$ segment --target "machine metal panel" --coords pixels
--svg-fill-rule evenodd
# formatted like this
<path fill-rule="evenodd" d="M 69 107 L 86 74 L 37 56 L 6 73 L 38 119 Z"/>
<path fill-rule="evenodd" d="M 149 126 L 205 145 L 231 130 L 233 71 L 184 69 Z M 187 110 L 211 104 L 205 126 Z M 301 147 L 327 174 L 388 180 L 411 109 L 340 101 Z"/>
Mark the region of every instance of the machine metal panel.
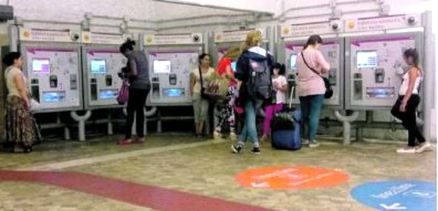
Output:
<path fill-rule="evenodd" d="M 24 63 L 23 70 L 27 77 L 30 91 L 34 100 L 39 103 L 31 105 L 33 112 L 38 113 L 62 111 L 80 110 L 83 108 L 82 93 L 82 78 L 80 62 L 80 45 L 73 43 L 55 43 L 43 42 L 21 41 L 21 51 L 23 54 Z"/>
<path fill-rule="evenodd" d="M 320 50 L 324 56 L 324 57 L 330 64 L 330 70 L 325 74 L 323 76 L 328 78 L 333 88 L 334 94 L 330 99 L 325 99 L 324 105 L 334 108 L 343 108 L 343 93 L 344 81 L 343 54 L 344 44 L 343 39 L 335 38 L 327 38 L 322 36 L 323 40 L 323 44 L 320 48 Z M 300 103 L 296 89 L 297 71 L 296 63 L 296 59 L 303 48 L 307 40 L 302 38 L 302 40 L 284 41 L 283 52 L 284 50 L 284 62 L 286 66 L 286 74 L 291 90 L 294 86 L 293 100 L 292 101 L 295 106 Z"/>
<path fill-rule="evenodd" d="M 198 57 L 202 50 L 202 46 L 163 46 L 159 47 L 155 46 L 146 47 L 145 51 L 149 62 L 150 72 L 149 72 L 151 84 L 151 90 L 148 96 L 148 105 L 156 106 L 192 105 L 192 97 L 190 94 L 190 72 L 198 67 Z"/>
<path fill-rule="evenodd" d="M 408 33 L 380 34 L 360 36 L 352 36 L 346 38 L 346 50 L 345 54 L 346 58 L 346 109 L 353 109 L 371 110 L 378 109 L 388 109 L 392 107 L 398 97 L 398 93 L 402 79 L 402 75 L 398 74 L 396 70 L 396 64 L 403 63 L 403 53 L 405 49 L 412 48 L 417 48 L 421 59 L 422 45 L 422 33 Z"/>
<path fill-rule="evenodd" d="M 198 67 L 198 57 L 202 50 L 204 44 L 204 35 L 201 33 L 182 33 L 180 34 L 152 34 L 140 35 L 140 39 L 143 43 L 143 47 L 148 59 L 149 65 L 149 75 L 151 83 L 151 89 L 147 99 L 147 105 L 152 106 L 185 106 L 192 105 L 192 97 L 190 94 L 190 72 Z"/>
<path fill-rule="evenodd" d="M 127 60 L 119 51 L 119 45 L 112 45 L 90 44 L 82 48 L 82 54 L 83 64 L 85 93 L 84 97 L 85 101 L 85 109 L 113 108 L 118 107 L 123 107 L 123 105 L 119 105 L 116 99 L 118 95 L 118 93 L 123 81 L 118 75 L 122 68 L 127 65 Z"/>

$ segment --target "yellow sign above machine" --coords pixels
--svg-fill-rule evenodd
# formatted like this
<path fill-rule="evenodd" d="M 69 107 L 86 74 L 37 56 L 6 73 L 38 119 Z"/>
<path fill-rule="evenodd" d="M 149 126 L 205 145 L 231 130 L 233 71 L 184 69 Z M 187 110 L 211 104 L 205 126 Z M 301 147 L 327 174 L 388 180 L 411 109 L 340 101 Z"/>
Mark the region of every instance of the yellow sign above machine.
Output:
<path fill-rule="evenodd" d="M 121 44 L 126 41 L 127 38 L 129 38 L 129 36 L 125 34 L 116 34 L 106 33 L 86 32 L 82 32 L 82 42 L 85 43 L 105 44 L 114 44 L 118 45 Z"/>
<path fill-rule="evenodd" d="M 32 29 L 21 27 L 19 29 L 19 39 L 22 41 L 30 41 L 51 42 L 79 42 L 80 40 L 79 34 L 70 30 L 64 30 L 42 29 Z"/>
<path fill-rule="evenodd" d="M 192 44 L 202 44 L 203 42 L 202 33 L 185 33 L 183 34 L 146 34 L 144 37 L 144 45 L 148 46 L 149 45 L 171 45 Z"/>
<path fill-rule="evenodd" d="M 393 29 L 397 29 L 411 27 L 421 27 L 421 14 L 412 14 L 410 15 L 396 15 L 377 17 L 364 18 L 352 19 L 346 20 L 345 23 L 344 32 L 356 32 L 373 31 Z"/>
<path fill-rule="evenodd" d="M 307 23 L 301 24 L 285 25 L 281 26 L 281 36 L 282 38 L 289 37 L 300 37 L 309 36 L 315 34 L 323 35 L 324 34 L 330 34 L 335 33 L 339 29 L 341 24 L 340 21 L 327 21 L 325 22 L 321 22 Z"/>
<path fill-rule="evenodd" d="M 260 31 L 262 34 L 264 38 L 265 36 L 265 31 L 261 29 L 247 29 L 249 30 L 245 30 L 227 31 L 223 31 L 215 32 L 214 35 L 214 42 L 218 43 L 227 42 L 240 42 L 245 40 L 246 39 L 246 35 L 251 31 L 256 30 Z"/>

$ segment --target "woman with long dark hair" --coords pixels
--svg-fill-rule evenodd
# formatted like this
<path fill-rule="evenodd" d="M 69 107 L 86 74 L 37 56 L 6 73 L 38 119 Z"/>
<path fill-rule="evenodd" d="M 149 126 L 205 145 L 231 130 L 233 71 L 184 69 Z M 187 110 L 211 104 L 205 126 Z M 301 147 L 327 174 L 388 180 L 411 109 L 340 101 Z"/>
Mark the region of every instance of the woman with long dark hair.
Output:
<path fill-rule="evenodd" d="M 41 140 L 41 136 L 38 128 L 30 110 L 31 106 L 31 100 L 27 84 L 27 79 L 21 70 L 23 62 L 20 52 L 12 52 L 3 57 L 3 62 L 7 67 L 4 73 L 4 75 L 8 92 L 6 103 L 6 145 L 10 145 L 14 147 L 14 152 L 31 152 L 33 144 Z"/>
<path fill-rule="evenodd" d="M 288 87 L 288 83 L 286 77 L 284 76 L 285 72 L 285 64 L 276 63 L 273 67 L 272 73 L 272 79 L 273 89 L 275 93 L 275 96 L 273 96 L 274 101 L 265 106 L 265 116 L 264 120 L 263 129 L 262 141 L 267 141 L 269 136 L 271 135 L 271 122 L 276 113 L 282 111 L 286 102 L 286 94 Z"/>
<path fill-rule="evenodd" d="M 190 73 L 190 93 L 192 97 L 194 113 L 195 127 L 195 132 L 197 137 L 201 137 L 203 133 L 205 123 L 208 121 L 209 102 L 208 99 L 203 99 L 201 93 L 202 88 L 201 83 L 204 88 L 209 84 L 210 77 L 215 71 L 211 66 L 211 57 L 208 53 L 204 53 L 198 56 L 198 62 L 199 66 Z M 202 81 L 200 80 L 202 76 Z"/>
<path fill-rule="evenodd" d="M 128 60 L 127 68 L 125 68 L 126 74 L 128 78 L 129 82 L 129 94 L 127 106 L 127 122 L 125 132 L 125 138 L 117 143 L 123 145 L 134 143 L 144 143 L 144 108 L 146 101 L 146 99 L 150 89 L 149 73 L 148 68 L 148 64 L 146 56 L 144 52 L 136 50 L 134 50 L 135 42 L 136 41 L 128 40 L 120 46 L 120 51 Z M 136 129 L 137 137 L 135 140 L 131 140 L 132 133 L 131 133 L 134 120 L 134 113 L 136 113 Z"/>
<path fill-rule="evenodd" d="M 301 54 L 297 58 L 297 68 L 298 72 L 297 81 L 297 91 L 300 101 L 300 106 L 302 111 L 304 127 L 304 138 L 303 144 L 308 145 L 311 147 L 317 147 L 320 145 L 316 140 L 316 135 L 318 127 L 320 114 L 324 99 L 324 95 L 326 90 L 324 82 L 320 75 L 327 72 L 330 68 L 330 64 L 325 59 L 319 49 L 323 42 L 321 37 L 318 35 L 311 35 L 308 39 Z M 315 73 L 312 69 L 316 71 Z"/>
<path fill-rule="evenodd" d="M 403 75 L 403 81 L 400 87 L 399 93 L 399 97 L 391 110 L 392 115 L 396 117 L 402 121 L 402 125 L 408 130 L 408 144 L 406 147 L 398 149 L 396 153 L 418 153 L 422 152 L 431 148 L 430 142 L 427 142 L 419 130 L 416 124 L 416 111 L 418 106 L 420 102 L 419 90 L 420 84 L 423 78 L 423 72 L 419 65 L 419 57 L 418 53 L 415 48 L 411 48 L 404 51 L 403 56 L 405 62 L 409 67 L 408 71 Z"/>

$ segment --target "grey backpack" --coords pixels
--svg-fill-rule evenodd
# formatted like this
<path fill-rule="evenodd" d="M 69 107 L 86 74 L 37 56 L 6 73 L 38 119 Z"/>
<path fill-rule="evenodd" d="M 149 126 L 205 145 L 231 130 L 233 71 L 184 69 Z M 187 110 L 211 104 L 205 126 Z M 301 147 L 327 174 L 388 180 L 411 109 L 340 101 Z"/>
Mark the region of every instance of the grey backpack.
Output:
<path fill-rule="evenodd" d="M 249 79 L 247 83 L 247 87 L 249 96 L 254 99 L 269 100 L 272 96 L 272 83 L 271 72 L 269 68 L 267 60 L 261 61 L 257 61 L 249 58 Z"/>

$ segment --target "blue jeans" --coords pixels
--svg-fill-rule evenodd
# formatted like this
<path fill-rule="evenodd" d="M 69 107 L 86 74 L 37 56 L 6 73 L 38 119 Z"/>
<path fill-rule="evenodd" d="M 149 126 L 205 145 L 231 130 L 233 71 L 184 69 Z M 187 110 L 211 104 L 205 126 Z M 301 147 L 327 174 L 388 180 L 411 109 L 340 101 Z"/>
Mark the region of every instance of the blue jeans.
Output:
<path fill-rule="evenodd" d="M 244 145 L 244 144 L 248 138 L 253 142 L 253 146 L 255 147 L 259 147 L 259 143 L 256 125 L 256 119 L 257 109 L 260 108 L 261 104 L 260 102 L 254 101 L 252 100 L 248 100 L 245 104 L 245 116 L 244 125 L 240 134 L 238 142 L 239 145 Z"/>
<path fill-rule="evenodd" d="M 310 96 L 299 97 L 301 110 L 302 112 L 303 124 L 304 138 L 308 138 L 310 142 L 314 141 L 317 133 L 319 122 L 320 115 L 324 99 L 324 95 L 308 95 Z M 306 132 L 306 128 L 307 126 L 307 130 Z"/>

